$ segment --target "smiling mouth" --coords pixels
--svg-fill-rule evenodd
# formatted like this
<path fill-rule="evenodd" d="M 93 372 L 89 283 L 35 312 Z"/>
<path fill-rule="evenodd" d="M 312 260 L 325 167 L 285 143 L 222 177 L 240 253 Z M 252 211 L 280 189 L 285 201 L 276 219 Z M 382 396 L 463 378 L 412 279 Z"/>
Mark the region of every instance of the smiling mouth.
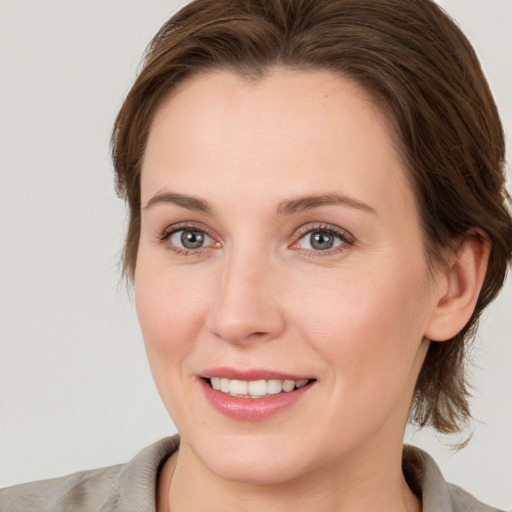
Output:
<path fill-rule="evenodd" d="M 315 379 L 304 379 L 295 381 L 290 379 L 282 380 L 275 379 L 247 381 L 243 380 L 235 380 L 217 377 L 212 377 L 205 380 L 213 389 L 233 397 L 254 399 L 263 398 L 283 393 L 288 393 L 304 387 L 312 383 Z"/>

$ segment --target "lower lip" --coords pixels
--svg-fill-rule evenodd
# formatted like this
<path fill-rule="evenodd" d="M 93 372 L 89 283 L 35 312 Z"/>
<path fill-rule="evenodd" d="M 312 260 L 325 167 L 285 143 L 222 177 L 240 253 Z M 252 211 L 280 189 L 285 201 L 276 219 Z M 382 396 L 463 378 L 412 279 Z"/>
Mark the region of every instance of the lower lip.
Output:
<path fill-rule="evenodd" d="M 264 398 L 246 398 L 234 397 L 212 388 L 204 379 L 200 379 L 200 383 L 206 397 L 209 402 L 216 410 L 229 417 L 246 421 L 256 421 L 268 418 L 291 406 L 299 401 L 312 387 L 312 383 L 309 383 L 305 386 L 290 392 L 282 392 L 278 394 L 268 395 Z"/>

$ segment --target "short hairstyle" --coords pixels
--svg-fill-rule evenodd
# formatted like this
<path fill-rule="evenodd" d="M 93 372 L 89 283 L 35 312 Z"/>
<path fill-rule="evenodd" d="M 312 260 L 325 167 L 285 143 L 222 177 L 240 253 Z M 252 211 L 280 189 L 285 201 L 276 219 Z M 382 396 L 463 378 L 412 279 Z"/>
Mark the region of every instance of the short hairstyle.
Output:
<path fill-rule="evenodd" d="M 142 67 L 115 121 L 111 144 L 118 194 L 126 200 L 129 211 L 129 222 L 124 250 L 123 271 L 130 279 L 134 277 L 140 232 L 140 172 L 149 131 L 156 110 L 176 86 L 194 75 L 216 69 L 226 69 L 252 80 L 260 79 L 277 66 L 300 70 L 329 70 L 355 81 L 375 98 L 393 125 L 396 144 L 403 160 L 419 211 L 428 264 L 442 262 L 442 254 L 475 227 L 484 232 L 491 244 L 487 273 L 472 317 L 462 331 L 447 342 L 432 342 L 417 381 L 409 421 L 420 426 L 431 426 L 443 433 L 457 432 L 470 420 L 469 387 L 464 367 L 468 343 L 472 340 L 481 311 L 496 297 L 503 284 L 512 252 L 512 222 L 509 209 L 510 198 L 505 189 L 505 147 L 503 131 L 495 103 L 474 50 L 462 32 L 446 13 L 431 0 L 194 0 L 167 21 L 155 36 L 146 51 Z"/>

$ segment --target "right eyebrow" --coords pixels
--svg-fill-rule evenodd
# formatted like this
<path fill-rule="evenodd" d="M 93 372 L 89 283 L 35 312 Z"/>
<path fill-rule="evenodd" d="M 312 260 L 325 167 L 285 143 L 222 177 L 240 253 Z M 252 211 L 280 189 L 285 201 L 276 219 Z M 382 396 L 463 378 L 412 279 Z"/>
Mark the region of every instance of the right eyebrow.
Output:
<path fill-rule="evenodd" d="M 173 204 L 189 210 L 200 211 L 209 214 L 213 213 L 211 207 L 203 200 L 194 197 L 172 192 L 164 192 L 155 195 L 149 200 L 144 209 L 148 209 L 157 204 Z"/>
<path fill-rule="evenodd" d="M 278 205 L 278 214 L 292 214 L 298 212 L 312 209 L 327 205 L 340 204 L 368 212 L 376 215 L 377 213 L 374 208 L 354 198 L 348 196 L 337 194 L 323 194 L 319 195 L 306 196 L 295 199 L 284 201 Z"/>

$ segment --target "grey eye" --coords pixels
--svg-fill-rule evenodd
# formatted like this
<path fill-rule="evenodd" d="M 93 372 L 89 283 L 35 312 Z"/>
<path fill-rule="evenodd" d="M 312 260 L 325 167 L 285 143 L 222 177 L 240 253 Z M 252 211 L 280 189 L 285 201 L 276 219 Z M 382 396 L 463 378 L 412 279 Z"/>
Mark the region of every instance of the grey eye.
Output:
<path fill-rule="evenodd" d="M 345 241 L 338 235 L 326 230 L 316 230 L 305 234 L 298 242 L 299 246 L 303 249 L 306 249 L 318 251 L 325 251 L 340 246 Z"/>
<path fill-rule="evenodd" d="M 212 239 L 205 233 L 201 231 L 197 230 L 187 230 L 185 229 L 174 232 L 170 238 L 172 244 L 178 247 L 189 250 L 198 249 L 203 247 L 211 243 Z"/>
<path fill-rule="evenodd" d="M 310 243 L 312 248 L 319 250 L 324 250 L 332 248 L 334 244 L 335 240 L 334 236 L 330 234 L 326 233 L 312 233 L 310 236 Z"/>

